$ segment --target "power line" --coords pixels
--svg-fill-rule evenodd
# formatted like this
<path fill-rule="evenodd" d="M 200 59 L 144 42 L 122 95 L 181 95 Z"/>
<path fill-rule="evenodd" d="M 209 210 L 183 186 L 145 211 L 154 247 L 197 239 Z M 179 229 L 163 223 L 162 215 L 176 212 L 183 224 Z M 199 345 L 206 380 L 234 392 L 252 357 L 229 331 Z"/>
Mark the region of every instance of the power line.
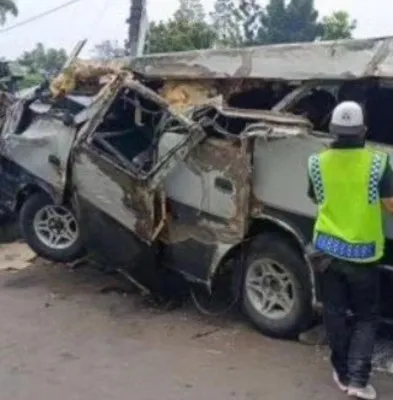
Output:
<path fill-rule="evenodd" d="M 82 0 L 70 0 L 70 1 L 51 9 L 20 22 L 3 29 L 0 30 L 0 34 L 5 33 L 16 28 L 20 27 L 45 17 L 60 10 L 79 2 L 84 1 Z"/>
<path fill-rule="evenodd" d="M 88 33 L 87 37 L 90 41 L 90 39 L 100 22 L 103 18 L 111 0 L 102 0 L 104 1 L 103 6 L 103 8 L 98 12 L 96 20 L 92 23 L 92 26 L 90 30 L 89 31 L 89 35 Z"/>

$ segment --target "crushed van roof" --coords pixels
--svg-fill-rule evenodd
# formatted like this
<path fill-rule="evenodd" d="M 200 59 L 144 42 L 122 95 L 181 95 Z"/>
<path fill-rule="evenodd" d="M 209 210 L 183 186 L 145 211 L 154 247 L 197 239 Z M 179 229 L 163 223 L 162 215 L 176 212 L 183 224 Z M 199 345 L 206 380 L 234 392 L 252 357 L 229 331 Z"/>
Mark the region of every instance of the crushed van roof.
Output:
<path fill-rule="evenodd" d="M 368 77 L 393 77 L 393 37 L 389 37 L 357 40 L 348 40 L 287 44 L 252 47 L 236 49 L 206 50 L 148 55 L 134 59 L 131 63 L 131 68 L 139 73 L 154 77 L 177 78 L 250 78 L 280 80 L 354 79 Z"/>

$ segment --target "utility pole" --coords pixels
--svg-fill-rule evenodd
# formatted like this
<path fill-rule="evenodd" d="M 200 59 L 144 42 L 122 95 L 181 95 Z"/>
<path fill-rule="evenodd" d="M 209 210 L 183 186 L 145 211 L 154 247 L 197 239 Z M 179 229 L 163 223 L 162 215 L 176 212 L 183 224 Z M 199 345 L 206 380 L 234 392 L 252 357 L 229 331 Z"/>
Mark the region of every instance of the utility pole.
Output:
<path fill-rule="evenodd" d="M 128 35 L 128 43 L 127 48 L 129 56 L 133 58 L 141 56 L 143 53 L 146 37 L 148 25 L 146 6 L 146 0 L 130 0 L 130 14 L 129 18 L 127 22 L 129 26 Z"/>

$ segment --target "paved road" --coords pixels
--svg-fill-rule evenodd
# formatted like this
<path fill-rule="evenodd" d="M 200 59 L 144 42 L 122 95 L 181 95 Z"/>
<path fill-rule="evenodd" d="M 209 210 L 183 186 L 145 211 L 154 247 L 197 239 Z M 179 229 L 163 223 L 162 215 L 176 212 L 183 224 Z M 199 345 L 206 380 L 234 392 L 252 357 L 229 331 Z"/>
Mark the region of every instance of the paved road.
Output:
<path fill-rule="evenodd" d="M 229 400 L 299 400 L 310 399 L 317 400 L 346 399 L 332 385 L 325 349 L 304 346 L 295 343 L 275 341 L 263 337 L 237 317 L 210 320 L 197 314 L 190 306 L 173 311 L 158 310 L 147 305 L 135 294 L 124 295 L 110 289 L 119 289 L 119 282 L 85 269 L 73 272 L 60 267 L 49 266 L 37 261 L 32 267 L 18 271 L 1 271 L 0 276 L 0 313 L 2 320 L 0 332 L 0 400 L 40 400 L 45 399 L 68 400 L 104 400 L 116 399 L 151 400 L 198 400 L 202 399 Z M 393 385 L 388 376 L 378 375 L 374 379 L 383 399 L 393 399 Z"/>

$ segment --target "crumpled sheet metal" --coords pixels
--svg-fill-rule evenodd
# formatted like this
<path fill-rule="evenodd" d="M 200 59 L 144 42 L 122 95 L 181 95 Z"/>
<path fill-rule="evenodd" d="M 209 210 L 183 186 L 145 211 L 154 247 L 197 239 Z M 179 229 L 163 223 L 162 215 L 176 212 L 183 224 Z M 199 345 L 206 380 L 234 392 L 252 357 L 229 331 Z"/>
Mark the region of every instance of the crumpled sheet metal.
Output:
<path fill-rule="evenodd" d="M 285 44 L 243 48 L 238 49 L 204 50 L 150 55 L 130 60 L 131 68 L 137 72 L 150 76 L 182 79 L 187 78 L 252 78 L 276 80 L 300 80 L 333 79 L 353 79 L 367 77 L 393 77 L 393 37 L 355 40 L 326 41 L 320 42 Z"/>
<path fill-rule="evenodd" d="M 6 110 L 11 101 L 11 97 L 8 93 L 4 91 L 0 91 L 0 116 L 4 115 L 4 113 Z"/>
<path fill-rule="evenodd" d="M 15 100 L 12 95 L 6 92 L 2 91 L 0 91 L 0 133 L 5 123 L 7 115 L 7 111 L 8 111 L 10 106 L 15 102 Z"/>

